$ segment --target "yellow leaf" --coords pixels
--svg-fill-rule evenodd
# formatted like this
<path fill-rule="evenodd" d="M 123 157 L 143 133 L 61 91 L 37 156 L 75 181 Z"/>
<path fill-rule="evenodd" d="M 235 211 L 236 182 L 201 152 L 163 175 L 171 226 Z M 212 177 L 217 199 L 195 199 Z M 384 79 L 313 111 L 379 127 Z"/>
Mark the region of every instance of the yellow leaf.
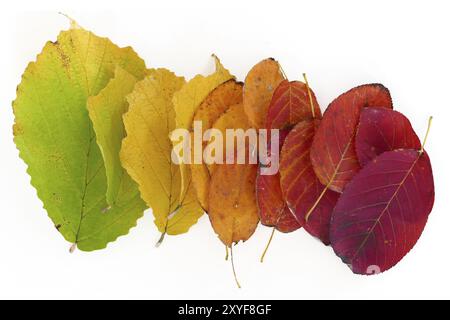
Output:
<path fill-rule="evenodd" d="M 190 167 L 193 187 L 194 187 L 198 200 L 205 211 L 208 212 L 209 208 L 208 203 L 208 197 L 210 181 L 210 174 L 207 165 L 203 163 L 201 164 L 191 164 Z"/>
<path fill-rule="evenodd" d="M 192 191 L 188 190 L 183 198 L 179 198 L 181 187 L 180 167 L 171 161 L 172 144 L 169 138 L 169 133 L 175 129 L 175 114 L 172 101 L 174 93 L 178 91 L 185 83 L 184 78 L 180 77 L 165 69 L 149 70 L 149 76 L 137 83 L 133 91 L 127 98 L 129 105 L 129 110 L 124 116 L 124 123 L 127 136 L 123 141 L 121 153 L 122 164 L 132 178 L 138 183 L 142 198 L 152 208 L 158 230 L 164 234 L 177 234 L 185 232 L 196 222 L 203 212 Z M 187 189 L 192 189 L 188 181 Z"/>
<path fill-rule="evenodd" d="M 173 104 L 176 116 L 175 115 L 176 128 L 186 129 L 189 130 L 196 110 L 209 93 L 221 84 L 233 78 L 229 71 L 223 67 L 218 58 L 214 56 L 216 67 L 215 72 L 208 76 L 198 75 L 185 84 L 179 91 L 174 94 L 173 99 Z M 184 197 L 190 180 L 190 172 L 189 168 L 186 164 L 180 163 L 181 177 L 181 182 L 180 199 Z"/>

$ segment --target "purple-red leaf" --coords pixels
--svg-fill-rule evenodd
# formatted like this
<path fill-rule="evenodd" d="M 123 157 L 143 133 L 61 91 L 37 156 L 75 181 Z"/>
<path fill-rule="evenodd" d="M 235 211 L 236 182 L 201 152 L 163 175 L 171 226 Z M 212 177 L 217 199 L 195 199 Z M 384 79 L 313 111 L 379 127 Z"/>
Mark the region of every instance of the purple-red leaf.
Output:
<path fill-rule="evenodd" d="M 377 107 L 392 108 L 392 102 L 388 89 L 380 84 L 369 84 L 354 88 L 335 99 L 329 106 L 324 114 L 323 118 L 314 138 L 311 150 L 311 160 L 315 172 L 322 184 L 335 191 L 342 192 L 344 187 L 352 178 L 360 168 L 356 154 L 354 142 L 358 123 L 359 123 L 361 110 L 366 107 Z"/>
<path fill-rule="evenodd" d="M 288 135 L 282 148 L 280 165 L 281 189 L 290 209 L 295 216 L 298 223 L 306 229 L 311 234 L 317 237 L 325 244 L 329 245 L 329 226 L 331 214 L 338 198 L 339 194 L 330 190 L 326 191 L 311 213 L 307 222 L 305 218 L 309 210 L 320 196 L 324 188 L 316 176 L 312 167 L 310 159 L 310 150 L 312 141 L 318 124 L 321 120 L 306 120 L 297 124 Z"/>
<path fill-rule="evenodd" d="M 412 149 L 403 149 L 382 153 L 363 168 L 346 187 L 333 212 L 330 230 L 331 244 L 336 254 L 357 274 L 371 274 L 385 271 L 392 267 L 404 257 L 416 243 L 424 228 L 434 201 L 434 185 L 431 165 L 428 155 Z"/>
<path fill-rule="evenodd" d="M 383 108 L 364 108 L 361 113 L 360 121 L 355 140 L 356 151 L 360 165 L 364 166 L 377 156 L 386 151 L 392 151 L 398 149 L 414 149 L 419 150 L 421 147 L 421 143 L 413 129 L 409 120 L 402 114 L 394 110 Z"/>
<path fill-rule="evenodd" d="M 321 111 L 315 96 L 310 88 L 311 97 L 314 107 L 314 116 L 312 113 L 311 102 L 309 97 L 308 88 L 305 83 L 298 81 L 293 81 L 283 80 L 276 89 L 274 93 L 267 113 L 266 126 L 267 129 L 289 129 L 291 128 L 301 121 L 313 118 L 321 118 Z"/>

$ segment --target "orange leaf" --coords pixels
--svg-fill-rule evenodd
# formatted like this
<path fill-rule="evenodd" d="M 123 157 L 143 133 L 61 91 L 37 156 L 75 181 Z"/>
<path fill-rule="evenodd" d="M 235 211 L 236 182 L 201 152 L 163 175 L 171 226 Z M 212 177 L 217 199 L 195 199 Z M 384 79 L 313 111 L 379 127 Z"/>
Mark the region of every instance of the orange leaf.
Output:
<path fill-rule="evenodd" d="M 267 112 L 275 89 L 276 89 L 284 77 L 280 69 L 280 66 L 278 62 L 272 58 L 269 58 L 261 61 L 250 70 L 245 80 L 243 101 L 244 105 L 244 109 L 252 125 L 257 128 L 264 128 L 266 121 Z"/>

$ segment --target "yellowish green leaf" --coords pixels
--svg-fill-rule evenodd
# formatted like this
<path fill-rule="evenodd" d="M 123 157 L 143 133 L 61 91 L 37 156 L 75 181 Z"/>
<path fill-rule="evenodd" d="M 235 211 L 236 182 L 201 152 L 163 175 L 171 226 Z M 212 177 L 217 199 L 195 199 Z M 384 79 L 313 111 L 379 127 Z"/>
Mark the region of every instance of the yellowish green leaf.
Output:
<path fill-rule="evenodd" d="M 107 183 L 107 191 L 106 198 L 110 207 L 115 204 L 121 188 L 131 185 L 127 180 L 130 178 L 121 165 L 119 154 L 123 138 L 125 137 L 125 130 L 122 119 L 123 115 L 128 109 L 127 95 L 132 92 L 137 80 L 133 75 L 118 66 L 116 69 L 115 76 L 99 94 L 88 99 L 88 107 L 89 115 L 92 121 L 94 130 L 96 134 L 96 139 L 103 157 L 106 169 Z"/>
<path fill-rule="evenodd" d="M 54 224 L 63 237 L 83 250 L 89 251 L 103 248 L 119 236 L 126 234 L 142 215 L 145 207 L 139 196 L 136 188 L 117 194 L 115 205 L 110 208 L 106 200 L 107 187 L 105 166 L 87 110 L 87 97 L 98 95 L 113 77 L 117 66 L 139 79 L 145 75 L 146 68 L 144 63 L 131 48 L 120 48 L 107 39 L 99 37 L 88 31 L 78 27 L 60 33 L 56 42 L 48 42 L 35 62 L 29 64 L 22 78 L 13 107 L 15 116 L 14 139 L 22 158 L 28 166 L 31 182 Z"/>

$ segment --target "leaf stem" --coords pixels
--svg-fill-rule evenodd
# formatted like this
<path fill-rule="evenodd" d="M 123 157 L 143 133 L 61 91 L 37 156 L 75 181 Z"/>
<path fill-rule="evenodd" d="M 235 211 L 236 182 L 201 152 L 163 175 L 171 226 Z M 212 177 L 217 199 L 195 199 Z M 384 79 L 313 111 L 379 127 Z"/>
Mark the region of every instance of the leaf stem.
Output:
<path fill-rule="evenodd" d="M 70 248 L 69 251 L 70 253 L 74 253 L 77 247 L 77 243 L 73 243 Z"/>
<path fill-rule="evenodd" d="M 162 243 L 165 237 L 166 233 L 167 232 L 163 232 L 161 235 L 160 239 L 159 239 L 155 245 L 155 247 L 156 247 L 158 248 Z"/>
<path fill-rule="evenodd" d="M 241 289 L 241 286 L 237 278 L 236 272 L 235 270 L 233 254 L 233 249 L 232 245 L 230 246 L 231 260 L 232 268 L 235 281 L 239 289 Z"/>
<path fill-rule="evenodd" d="M 288 80 L 288 78 L 285 72 L 280 63 L 278 63 L 280 71 L 282 75 L 285 80 Z"/>
<path fill-rule="evenodd" d="M 311 109 L 313 119 L 315 119 L 315 110 L 314 106 L 311 92 L 307 78 L 306 73 L 303 73 L 303 77 L 306 85 L 309 98 Z"/>
<path fill-rule="evenodd" d="M 82 29 L 82 27 L 75 21 L 77 20 L 75 20 L 68 15 L 62 12 L 59 12 L 57 13 L 67 18 L 70 22 L 71 27 L 69 28 L 74 29 Z"/>
<path fill-rule="evenodd" d="M 422 144 L 421 148 L 419 152 L 421 154 L 423 154 L 425 145 L 427 141 L 429 134 L 429 133 L 431 126 L 433 117 L 431 116 L 430 116 L 428 121 L 428 125 L 425 137 Z"/>
<path fill-rule="evenodd" d="M 269 240 L 262 255 L 260 259 L 260 262 L 263 263 L 264 259 L 265 256 L 271 243 L 276 230 L 274 226 L 272 229 L 273 229 L 270 236 Z"/>
<path fill-rule="evenodd" d="M 229 255 L 228 246 L 225 246 L 226 250 L 225 261 L 228 261 Z"/>

